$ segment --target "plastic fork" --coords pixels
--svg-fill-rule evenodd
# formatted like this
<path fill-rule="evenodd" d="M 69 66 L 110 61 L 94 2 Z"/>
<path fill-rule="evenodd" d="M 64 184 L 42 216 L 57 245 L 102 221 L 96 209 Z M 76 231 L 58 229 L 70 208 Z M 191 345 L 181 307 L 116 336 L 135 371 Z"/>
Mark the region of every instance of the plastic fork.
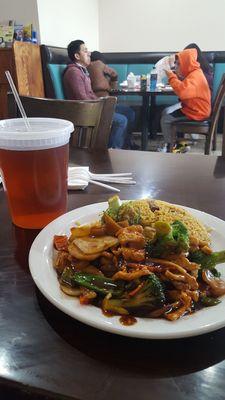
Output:
<path fill-rule="evenodd" d="M 103 187 L 112 191 L 119 192 L 120 192 L 120 189 L 118 189 L 112 186 L 104 184 L 100 182 L 92 180 L 88 178 L 83 177 L 78 179 L 79 178 L 70 178 L 69 176 L 68 183 L 68 188 L 71 189 L 75 188 L 76 189 L 85 189 L 88 185 L 88 183 L 90 183 Z"/>
<path fill-rule="evenodd" d="M 128 173 L 108 174 L 94 174 L 90 172 L 88 167 L 69 167 L 68 174 L 71 179 L 85 179 L 99 181 L 116 183 L 127 184 L 134 184 L 137 182 L 132 179 L 132 173 Z"/>
<path fill-rule="evenodd" d="M 112 183 L 123 184 L 128 185 L 137 183 L 136 182 L 136 181 L 124 179 L 112 178 L 99 178 L 91 179 L 89 175 L 87 175 L 82 172 L 79 173 L 69 174 L 69 179 L 71 180 L 78 179 L 90 181 L 93 180 L 99 182 L 105 182 Z"/>

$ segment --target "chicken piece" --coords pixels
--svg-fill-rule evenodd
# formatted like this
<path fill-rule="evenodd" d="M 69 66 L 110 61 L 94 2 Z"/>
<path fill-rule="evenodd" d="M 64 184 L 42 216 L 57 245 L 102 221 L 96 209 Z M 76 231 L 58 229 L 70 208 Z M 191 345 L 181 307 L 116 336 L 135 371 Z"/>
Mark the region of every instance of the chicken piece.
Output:
<path fill-rule="evenodd" d="M 132 272 L 120 271 L 113 275 L 112 279 L 117 280 L 119 280 L 132 281 L 132 280 L 140 278 L 141 276 L 145 276 L 150 274 L 150 273 L 147 269 L 145 270 L 143 269 Z"/>
<path fill-rule="evenodd" d="M 122 246 L 128 246 L 137 249 L 142 249 L 144 248 L 146 243 L 145 238 L 143 234 L 143 227 L 139 225 L 133 225 L 128 227 L 120 229 L 118 233 L 117 234 L 119 242 Z"/>
<path fill-rule="evenodd" d="M 179 290 L 168 290 L 167 293 L 167 297 L 169 301 L 176 301 L 180 299 L 181 291 Z"/>
<path fill-rule="evenodd" d="M 129 226 L 129 221 L 127 220 L 121 220 L 123 221 L 119 221 L 118 223 L 120 226 L 120 227 L 124 228 Z"/>
<path fill-rule="evenodd" d="M 144 227 L 143 229 L 142 225 L 130 225 L 130 226 L 123 228 L 120 229 L 118 233 L 117 231 L 117 236 L 123 232 L 123 231 L 130 232 L 136 232 L 143 233 L 144 231 Z"/>
<path fill-rule="evenodd" d="M 191 297 L 189 296 L 184 292 L 182 292 L 180 298 L 181 303 L 182 305 L 178 309 L 167 314 L 165 314 L 166 319 L 173 321 L 178 319 L 182 316 L 188 311 L 190 312 L 191 311 L 191 307 L 192 301 Z"/>
<path fill-rule="evenodd" d="M 204 246 L 200 248 L 202 252 L 208 255 L 212 254 L 213 252 L 213 250 L 207 245 Z"/>
<path fill-rule="evenodd" d="M 109 235 L 113 235 L 117 233 L 121 228 L 121 226 L 112 218 L 106 213 L 104 213 L 103 218 L 105 224 L 106 232 Z"/>
<path fill-rule="evenodd" d="M 165 276 L 166 276 L 173 281 L 183 281 L 188 284 L 190 288 L 194 290 L 198 289 L 198 283 L 195 277 L 191 275 L 183 268 L 177 264 L 173 262 L 162 259 L 154 258 L 147 259 L 151 262 L 159 264 L 165 268 L 168 268 L 165 272 Z M 171 271 L 172 270 L 177 272 L 174 275 Z M 182 278 L 185 277 L 185 279 Z"/>
<path fill-rule="evenodd" d="M 173 281 L 173 280 L 181 282 L 186 282 L 186 279 L 184 275 L 179 274 L 175 274 L 168 270 L 165 273 L 165 275 L 168 279 Z"/>
<path fill-rule="evenodd" d="M 100 225 L 102 226 L 95 226 L 91 227 L 90 232 L 90 236 L 99 237 L 105 236 L 106 234 L 106 230 L 105 225 Z"/>
<path fill-rule="evenodd" d="M 179 290 L 169 290 L 167 293 L 168 298 L 173 301 L 175 301 L 179 300 L 181 295 L 181 291 Z M 192 300 L 196 302 L 199 300 L 199 291 L 197 290 L 194 291 L 190 290 L 186 290 L 186 294 L 191 297 Z"/>
<path fill-rule="evenodd" d="M 108 277 L 110 277 L 118 271 L 117 262 L 117 258 L 110 253 L 104 252 L 103 251 L 102 256 L 100 259 L 100 268 L 104 275 Z M 109 254 L 110 256 L 110 257 L 108 256 Z"/>
<path fill-rule="evenodd" d="M 67 251 L 68 245 L 68 239 L 66 235 L 54 235 L 54 238 L 53 243 L 56 250 L 61 251 Z"/>
<path fill-rule="evenodd" d="M 146 240 L 150 241 L 148 240 L 153 240 L 155 236 L 156 232 L 156 229 L 149 226 L 145 226 L 147 227 L 144 227 L 144 235 L 146 239 Z"/>
<path fill-rule="evenodd" d="M 171 304 L 167 305 L 164 305 L 164 306 L 149 313 L 149 317 L 152 318 L 157 318 L 161 317 L 165 315 L 165 313 L 170 311 L 172 306 L 171 305 Z M 180 303 L 179 301 L 175 303 L 173 303 L 173 309 L 175 309 L 177 304 L 178 308 Z"/>
<path fill-rule="evenodd" d="M 167 260 L 171 261 L 177 264 L 188 271 L 192 271 L 197 270 L 200 268 L 200 265 L 196 263 L 192 262 L 189 261 L 188 258 L 181 254 L 182 255 L 173 255 L 167 256 Z"/>
<path fill-rule="evenodd" d="M 185 274 L 175 274 L 168 270 L 165 273 L 165 275 L 168 279 L 172 281 L 176 281 L 188 284 L 190 289 L 198 289 L 198 284 L 195 277 L 192 276 L 187 273 Z"/>
<path fill-rule="evenodd" d="M 122 247 L 122 254 L 125 260 L 130 261 L 140 262 L 145 260 L 145 249 L 136 249 L 132 248 Z"/>
<path fill-rule="evenodd" d="M 192 291 L 194 290 L 188 290 L 186 291 L 187 295 L 189 295 L 191 297 L 194 302 L 198 302 L 199 298 L 199 292 L 198 290 Z"/>
<path fill-rule="evenodd" d="M 191 235 L 189 236 L 190 246 L 193 246 L 198 248 L 199 246 L 199 239 Z"/>
<path fill-rule="evenodd" d="M 63 271 L 65 267 L 71 266 L 71 259 L 72 259 L 69 253 L 64 251 L 59 251 L 61 252 L 58 252 L 53 264 L 55 269 L 56 269 L 59 274 L 61 274 Z"/>
<path fill-rule="evenodd" d="M 161 266 L 157 265 L 148 265 L 137 263 L 133 263 L 131 262 L 126 264 L 128 268 L 137 269 L 142 269 L 142 268 L 146 269 L 151 272 L 158 273 L 159 273 L 163 272 L 163 268 Z"/>
<path fill-rule="evenodd" d="M 190 290 L 190 288 L 188 284 L 186 283 L 184 283 L 173 280 L 172 283 L 175 288 L 176 289 L 180 291 L 180 292 L 182 291 L 186 291 Z"/>

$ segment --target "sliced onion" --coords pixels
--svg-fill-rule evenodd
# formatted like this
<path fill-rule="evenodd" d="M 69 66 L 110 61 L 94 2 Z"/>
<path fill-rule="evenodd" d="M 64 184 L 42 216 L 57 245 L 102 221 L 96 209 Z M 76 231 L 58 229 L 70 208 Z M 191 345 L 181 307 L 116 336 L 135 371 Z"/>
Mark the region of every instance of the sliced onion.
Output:
<path fill-rule="evenodd" d="M 60 286 L 61 290 L 66 294 L 70 296 L 76 296 L 76 297 L 80 295 L 82 292 L 80 288 L 74 288 L 61 283 Z"/>

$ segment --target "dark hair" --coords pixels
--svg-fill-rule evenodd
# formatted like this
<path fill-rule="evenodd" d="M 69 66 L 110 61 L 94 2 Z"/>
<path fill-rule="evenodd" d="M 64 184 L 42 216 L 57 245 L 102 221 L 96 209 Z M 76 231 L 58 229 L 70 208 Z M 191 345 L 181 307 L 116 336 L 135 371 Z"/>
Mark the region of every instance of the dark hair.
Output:
<path fill-rule="evenodd" d="M 80 51 L 80 47 L 83 43 L 84 45 L 84 41 L 80 40 L 75 40 L 71 42 L 70 42 L 67 48 L 68 55 L 71 60 L 71 61 L 75 61 L 75 59 L 74 54 L 79 52 Z"/>
<path fill-rule="evenodd" d="M 203 71 L 203 72 L 207 72 L 212 71 L 212 69 L 207 59 L 203 54 L 201 50 L 197 44 L 195 43 L 191 43 L 184 48 L 187 49 L 193 49 L 193 48 L 197 50 L 197 61 L 199 62 L 200 66 Z"/>
<path fill-rule="evenodd" d="M 98 51 L 94 51 L 92 52 L 91 53 L 91 61 L 95 61 L 99 60 L 103 62 L 105 62 L 105 61 L 104 57 L 102 53 Z"/>

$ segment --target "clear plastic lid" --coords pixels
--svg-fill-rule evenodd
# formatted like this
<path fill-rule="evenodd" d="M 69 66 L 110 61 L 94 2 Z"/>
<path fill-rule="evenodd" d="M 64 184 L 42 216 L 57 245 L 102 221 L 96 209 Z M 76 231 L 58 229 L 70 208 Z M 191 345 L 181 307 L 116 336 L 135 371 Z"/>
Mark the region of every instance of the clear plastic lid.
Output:
<path fill-rule="evenodd" d="M 23 151 L 47 149 L 61 146 L 66 144 L 69 142 L 70 134 L 74 131 L 74 127 L 73 123 L 67 120 L 54 118 L 28 118 L 31 129 L 28 131 L 22 118 L 14 119 L 0 120 L 0 148 L 3 149 Z"/>

